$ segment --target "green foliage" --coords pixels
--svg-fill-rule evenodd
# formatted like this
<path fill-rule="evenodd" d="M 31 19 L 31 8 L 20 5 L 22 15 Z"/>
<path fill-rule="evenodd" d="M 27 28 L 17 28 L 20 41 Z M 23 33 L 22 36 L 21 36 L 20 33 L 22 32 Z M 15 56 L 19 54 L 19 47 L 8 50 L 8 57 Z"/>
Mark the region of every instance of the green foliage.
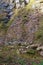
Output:
<path fill-rule="evenodd" d="M 35 34 L 35 40 L 40 42 L 43 43 L 43 16 L 41 17 L 40 18 L 39 25 L 39 29 L 38 30 Z"/>
<path fill-rule="evenodd" d="M 18 60 L 19 64 L 23 65 L 27 65 L 26 64 L 23 59 L 20 59 Z"/>
<path fill-rule="evenodd" d="M 43 60 L 42 60 L 38 63 L 37 63 L 33 61 L 32 64 L 33 65 L 43 65 Z"/>
<path fill-rule="evenodd" d="M 28 49 L 27 54 L 33 54 L 34 55 L 35 54 L 35 50 L 31 50 L 33 49 L 29 50 Z"/>
<path fill-rule="evenodd" d="M 41 29 L 39 32 L 39 29 L 36 33 L 36 38 L 39 39 L 43 36 L 43 31 Z"/>
<path fill-rule="evenodd" d="M 42 59 L 39 65 L 43 65 L 43 61 Z"/>
<path fill-rule="evenodd" d="M 6 46 L 6 47 L 4 46 L 4 47 L 2 47 L 2 51 L 0 51 L 0 63 L 3 63 L 3 64 L 5 63 L 6 65 L 7 63 L 14 63 L 15 64 L 17 63 L 17 64 L 20 64 L 20 65 L 26 65 L 27 62 L 29 62 L 29 61 L 26 62 L 25 60 L 27 60 L 26 58 L 30 58 L 32 60 L 33 57 L 35 57 L 35 55 L 34 55 L 36 51 L 33 50 L 28 50 L 29 52 L 28 55 L 26 55 L 27 57 L 25 58 L 25 57 L 23 57 L 21 56 L 20 55 L 19 56 L 16 54 L 16 51 L 15 48 L 11 49 L 11 46 L 9 45 L 9 46 Z M 32 63 L 32 65 L 37 65 L 37 63 L 36 62 L 31 62 Z M 43 60 L 41 60 L 39 65 L 41 65 L 42 64 L 43 65 Z M 16 50 L 18 47 L 16 47 Z M 33 56 L 30 58 L 30 56 Z M 38 58 L 39 61 L 40 59 Z M 15 46 L 14 47 L 15 47 Z M 25 55 L 25 54 L 24 55 Z M 23 58 L 24 58 L 24 59 Z M 35 59 L 36 59 L 36 58 Z"/>
<path fill-rule="evenodd" d="M 32 65 L 39 65 L 35 62 L 32 62 Z"/>

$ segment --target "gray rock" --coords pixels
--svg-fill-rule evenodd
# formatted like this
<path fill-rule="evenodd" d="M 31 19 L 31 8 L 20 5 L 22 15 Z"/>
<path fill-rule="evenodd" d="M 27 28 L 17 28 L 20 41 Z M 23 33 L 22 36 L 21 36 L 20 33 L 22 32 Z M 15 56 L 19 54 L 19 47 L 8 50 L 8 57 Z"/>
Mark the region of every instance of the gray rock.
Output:
<path fill-rule="evenodd" d="M 40 50 L 43 50 L 43 46 L 41 46 L 37 48 L 38 52 Z"/>
<path fill-rule="evenodd" d="M 43 51 L 42 52 L 41 50 L 40 55 L 43 56 Z"/>

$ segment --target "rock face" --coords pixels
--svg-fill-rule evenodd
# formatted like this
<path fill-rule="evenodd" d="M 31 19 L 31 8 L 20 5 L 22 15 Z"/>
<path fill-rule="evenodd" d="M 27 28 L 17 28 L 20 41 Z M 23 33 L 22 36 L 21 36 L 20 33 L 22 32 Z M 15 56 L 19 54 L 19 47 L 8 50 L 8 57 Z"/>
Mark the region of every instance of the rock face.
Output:
<path fill-rule="evenodd" d="M 6 34 L 4 34 L 5 33 L 5 29 L 7 26 L 6 26 L 9 20 L 10 20 L 10 17 L 13 15 L 11 14 L 12 10 L 9 8 L 9 5 L 6 0 L 0 0 L 0 45 L 3 45 L 5 40 L 5 36 Z M 4 28 L 5 27 L 5 28 Z"/>
<path fill-rule="evenodd" d="M 38 30 L 39 22 L 39 13 L 38 12 L 34 12 L 32 13 L 28 13 L 28 15 L 23 15 L 23 17 L 21 13 L 21 15 L 16 17 L 14 21 L 13 19 L 13 22 L 9 28 L 6 36 L 6 41 L 10 41 L 14 39 L 14 40 L 19 41 L 21 41 L 22 43 L 22 41 L 30 43 L 30 44 L 33 43 L 34 39 L 34 33 Z"/>
<path fill-rule="evenodd" d="M 10 9 L 16 7 L 14 8 L 18 8 L 23 7 L 29 3 L 29 0 L 6 0 L 8 1 L 4 0 L 0 0 L 1 3 L 5 2 L 5 3 L 10 5 Z"/>

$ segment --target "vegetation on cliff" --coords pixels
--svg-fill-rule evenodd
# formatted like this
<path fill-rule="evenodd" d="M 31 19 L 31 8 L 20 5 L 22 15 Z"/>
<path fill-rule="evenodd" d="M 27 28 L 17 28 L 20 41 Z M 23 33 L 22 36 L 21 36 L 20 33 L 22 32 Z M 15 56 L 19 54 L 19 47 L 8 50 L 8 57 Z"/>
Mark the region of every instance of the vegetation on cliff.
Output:
<path fill-rule="evenodd" d="M 0 64 L 5 65 L 10 65 L 8 64 L 15 65 L 43 65 L 43 14 L 40 10 L 40 9 L 37 8 L 33 9 L 31 7 L 34 2 L 35 1 L 31 0 L 30 4 L 26 5 L 25 7 L 16 9 L 14 8 L 13 7 L 12 12 L 9 13 L 11 14 L 10 19 L 7 12 L 5 12 L 5 10 L 1 12 L 4 12 L 0 14 Z M 7 16 L 9 19 L 6 19 Z M 13 14 L 10 13 L 14 12 L 13 13 Z"/>

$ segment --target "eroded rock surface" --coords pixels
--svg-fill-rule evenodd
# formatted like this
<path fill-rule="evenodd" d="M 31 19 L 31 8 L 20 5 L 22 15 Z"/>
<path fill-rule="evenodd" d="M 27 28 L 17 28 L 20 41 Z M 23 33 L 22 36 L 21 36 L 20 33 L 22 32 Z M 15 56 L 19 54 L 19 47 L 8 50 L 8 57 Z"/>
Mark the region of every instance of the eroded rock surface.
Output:
<path fill-rule="evenodd" d="M 19 41 L 21 41 L 22 43 L 22 41 L 30 43 L 30 44 L 33 43 L 34 39 L 34 33 L 38 30 L 39 24 L 39 14 L 36 10 L 36 12 L 28 13 L 28 15 L 24 15 L 23 17 L 21 13 L 21 15 L 20 14 L 18 18 L 18 15 L 14 21 L 13 19 L 13 21 L 7 32 L 6 41 L 10 41 L 14 39 L 14 40 Z"/>

